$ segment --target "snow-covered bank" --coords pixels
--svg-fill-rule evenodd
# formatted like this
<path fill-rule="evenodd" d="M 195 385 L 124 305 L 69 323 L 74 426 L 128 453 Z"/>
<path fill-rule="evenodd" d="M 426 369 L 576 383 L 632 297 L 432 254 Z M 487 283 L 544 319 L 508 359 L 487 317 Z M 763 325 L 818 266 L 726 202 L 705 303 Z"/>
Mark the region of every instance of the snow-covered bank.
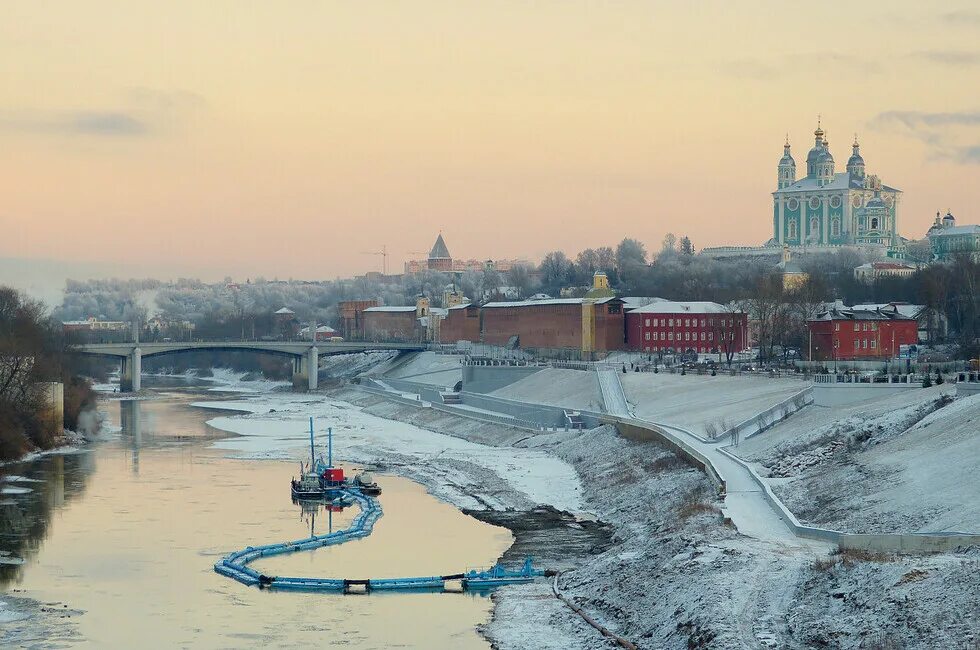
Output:
<path fill-rule="evenodd" d="M 242 458 L 302 459 L 307 457 L 308 418 L 314 416 L 318 443 L 323 448 L 327 427 L 333 427 L 335 457 L 346 462 L 379 466 L 399 466 L 401 471 L 424 484 L 438 497 L 462 507 L 526 508 L 542 503 L 573 512 L 582 511 L 581 486 L 574 470 L 565 462 L 542 451 L 521 450 L 507 447 L 492 447 L 374 416 L 355 406 L 320 395 L 286 394 L 253 395 L 249 399 L 196 402 L 199 407 L 243 411 L 244 415 L 220 416 L 207 421 L 209 425 L 238 436 L 214 442 L 214 446 Z M 484 484 L 488 491 L 476 498 L 475 482 Z"/>
<path fill-rule="evenodd" d="M 973 610 L 980 577 L 969 568 L 976 564 L 976 552 L 927 557 L 840 556 L 818 557 L 804 547 L 788 548 L 744 537 L 719 521 L 712 489 L 705 476 L 653 443 L 630 443 L 606 428 L 587 432 L 531 435 L 487 423 L 468 423 L 459 417 L 391 402 L 379 397 L 345 389 L 334 396 L 357 403 L 369 412 L 493 444 L 526 447 L 554 454 L 574 466 L 582 479 L 584 504 L 616 529 L 613 548 L 568 558 L 562 589 L 600 622 L 643 647 L 670 648 L 955 647 L 980 637 L 980 622 L 974 617 L 950 617 L 950 606 L 961 612 Z M 549 585 L 537 584 L 497 591 L 495 616 L 483 632 L 499 648 L 595 648 L 603 644 L 594 631 L 552 600 Z M 942 598 L 945 583 L 953 584 L 948 602 Z"/>

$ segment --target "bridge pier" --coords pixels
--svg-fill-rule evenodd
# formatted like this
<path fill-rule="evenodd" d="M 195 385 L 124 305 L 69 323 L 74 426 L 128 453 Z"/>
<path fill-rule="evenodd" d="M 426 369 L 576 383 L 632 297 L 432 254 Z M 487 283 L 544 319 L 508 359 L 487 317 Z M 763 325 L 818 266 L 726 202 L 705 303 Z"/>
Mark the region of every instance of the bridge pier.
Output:
<path fill-rule="evenodd" d="M 141 388 L 141 359 L 142 355 L 140 347 L 135 347 L 129 355 L 122 358 L 120 377 L 120 392 L 138 392 Z"/>
<path fill-rule="evenodd" d="M 293 359 L 293 369 L 292 382 L 295 390 L 316 390 L 318 386 L 318 351 L 317 347 L 313 346 L 302 355 Z"/>

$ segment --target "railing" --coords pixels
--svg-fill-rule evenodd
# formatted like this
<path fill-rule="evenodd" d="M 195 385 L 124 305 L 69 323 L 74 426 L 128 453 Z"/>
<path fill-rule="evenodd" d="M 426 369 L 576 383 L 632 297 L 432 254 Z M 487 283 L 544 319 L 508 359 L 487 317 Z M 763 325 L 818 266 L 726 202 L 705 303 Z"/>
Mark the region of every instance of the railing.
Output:
<path fill-rule="evenodd" d="M 808 387 L 773 406 L 716 435 L 712 440 L 719 441 L 734 435 L 735 439 L 746 438 L 756 435 L 778 423 L 810 404 L 814 402 L 813 387 Z"/>

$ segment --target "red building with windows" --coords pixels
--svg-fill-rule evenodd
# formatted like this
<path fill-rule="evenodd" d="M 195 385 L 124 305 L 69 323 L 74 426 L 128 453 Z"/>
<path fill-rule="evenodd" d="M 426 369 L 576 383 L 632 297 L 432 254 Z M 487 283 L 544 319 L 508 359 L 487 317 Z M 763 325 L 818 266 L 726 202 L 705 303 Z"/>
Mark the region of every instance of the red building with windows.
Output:
<path fill-rule="evenodd" d="M 632 350 L 647 352 L 690 353 L 707 354 L 711 353 L 734 354 L 747 346 L 747 315 L 714 302 L 688 302 L 656 301 L 626 313 L 626 333 L 627 347 Z"/>
<path fill-rule="evenodd" d="M 807 344 L 809 359 L 818 361 L 891 359 L 897 357 L 901 345 L 917 344 L 918 340 L 918 322 L 893 310 L 855 310 L 838 304 L 820 313 L 812 320 L 808 321 L 809 339 Z"/>

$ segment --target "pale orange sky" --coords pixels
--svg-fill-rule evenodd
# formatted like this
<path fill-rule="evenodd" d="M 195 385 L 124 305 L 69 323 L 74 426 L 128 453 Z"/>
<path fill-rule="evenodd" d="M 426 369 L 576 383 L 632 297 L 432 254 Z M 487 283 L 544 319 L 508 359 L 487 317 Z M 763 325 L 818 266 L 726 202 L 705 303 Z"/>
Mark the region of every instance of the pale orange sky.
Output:
<path fill-rule="evenodd" d="M 183 269 L 215 275 L 326 278 L 379 268 L 381 259 L 361 253 L 388 246 L 392 270 L 429 247 L 440 229 L 455 257 L 535 259 L 554 247 L 570 252 L 635 236 L 655 250 L 666 231 L 690 235 L 696 246 L 761 243 L 771 236 L 771 196 L 785 132 L 801 168 L 820 112 L 840 171 L 857 131 L 869 172 L 904 191 L 898 228 L 907 237 L 922 237 L 936 210 L 950 208 L 962 222 L 979 222 L 980 193 L 980 9 L 972 2 L 947 2 L 932 10 L 914 1 L 853 3 L 731 2 L 484 2 L 419 0 L 399 2 L 90 2 L 6 2 L 0 5 L 0 257 L 39 257 Z"/>

